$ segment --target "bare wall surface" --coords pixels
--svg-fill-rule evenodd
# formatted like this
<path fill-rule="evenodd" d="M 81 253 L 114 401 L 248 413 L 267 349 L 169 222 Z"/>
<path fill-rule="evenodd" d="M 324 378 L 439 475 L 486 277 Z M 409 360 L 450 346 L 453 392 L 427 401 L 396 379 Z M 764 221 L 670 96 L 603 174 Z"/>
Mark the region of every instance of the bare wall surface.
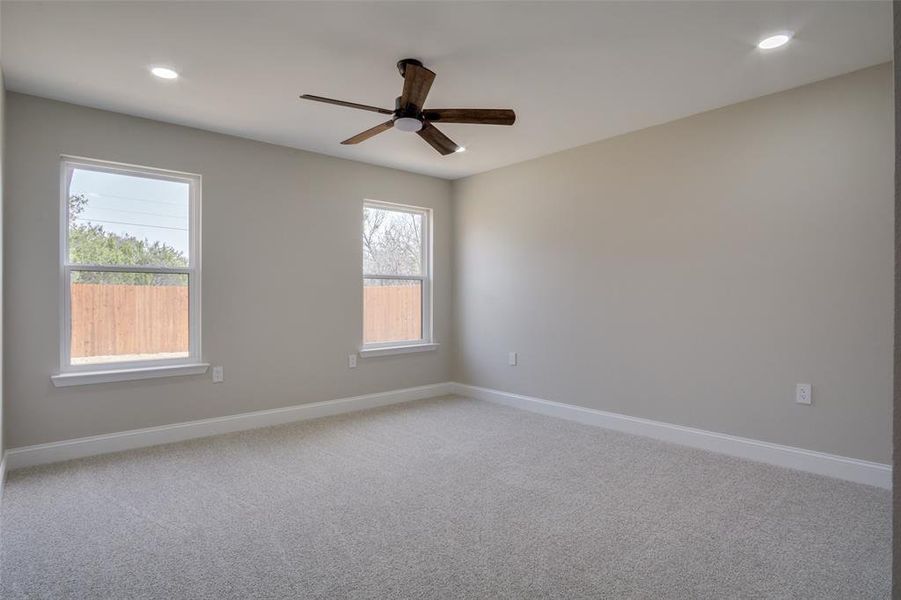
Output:
<path fill-rule="evenodd" d="M 584 406 L 874 461 L 891 461 L 893 251 L 892 70 L 886 64 L 454 182 L 454 307 L 456 340 L 455 377 L 458 381 Z M 813 406 L 794 403 L 795 383 L 813 384 Z M 519 352 L 519 366 L 506 365 L 509 351 Z"/>
<path fill-rule="evenodd" d="M 450 182 L 232 137 L 13 93 L 7 97 L 7 132 L 10 149 L 6 185 L 6 302 L 7 352 L 6 360 L 9 431 L 8 448 L 447 381 L 450 375 Z M 225 367 L 225 383 L 213 385 L 208 375 L 54 389 L 49 376 L 58 369 L 58 304 L 59 158 L 62 153 L 202 174 L 203 178 L 203 349 L 206 361 Z M 433 208 L 435 223 L 435 329 L 440 348 L 435 352 L 359 360 L 357 369 L 347 369 L 347 355 L 358 348 L 362 337 L 361 214 L 364 197 Z"/>

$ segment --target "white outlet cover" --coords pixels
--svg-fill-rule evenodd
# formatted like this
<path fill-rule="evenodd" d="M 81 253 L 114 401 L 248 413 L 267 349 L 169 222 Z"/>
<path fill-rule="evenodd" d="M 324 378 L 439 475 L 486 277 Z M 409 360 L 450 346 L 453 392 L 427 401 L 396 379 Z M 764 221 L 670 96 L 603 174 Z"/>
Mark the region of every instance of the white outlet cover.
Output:
<path fill-rule="evenodd" d="M 357 355 L 354 353 L 348 355 L 348 367 L 351 368 L 356 368 L 357 364 Z"/>
<path fill-rule="evenodd" d="M 516 352 L 510 352 L 508 358 L 508 362 L 509 366 L 516 366 L 518 361 L 518 357 Z"/>
<path fill-rule="evenodd" d="M 807 405 L 812 405 L 812 388 L 811 384 L 799 383 L 796 387 L 796 403 Z"/>
<path fill-rule="evenodd" d="M 224 381 L 224 371 L 222 366 L 214 366 L 212 370 L 212 378 L 214 383 L 220 383 Z"/>

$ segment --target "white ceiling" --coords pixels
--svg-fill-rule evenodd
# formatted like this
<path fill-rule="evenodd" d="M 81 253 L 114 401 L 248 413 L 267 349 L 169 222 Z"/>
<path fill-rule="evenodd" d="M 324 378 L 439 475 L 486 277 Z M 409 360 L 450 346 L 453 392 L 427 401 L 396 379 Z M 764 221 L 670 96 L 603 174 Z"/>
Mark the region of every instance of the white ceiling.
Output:
<path fill-rule="evenodd" d="M 465 176 L 891 60 L 892 18 L 890 2 L 686 2 L 402 3 L 122 2 L 2 2 L 2 62 L 8 89 L 447 178 Z M 298 94 L 309 93 L 391 108 L 403 85 L 394 63 L 404 57 L 417 57 L 438 74 L 427 103 L 431 107 L 514 108 L 519 118 L 514 126 L 442 125 L 441 129 L 469 151 L 442 157 L 415 135 L 391 130 L 357 146 L 340 146 L 339 141 L 385 120 L 383 115 L 299 100 Z M 764 34 L 789 29 L 797 32 L 794 41 L 783 49 L 761 53 L 754 45 Z M 174 65 L 183 76 L 174 83 L 150 77 L 148 65 Z"/>

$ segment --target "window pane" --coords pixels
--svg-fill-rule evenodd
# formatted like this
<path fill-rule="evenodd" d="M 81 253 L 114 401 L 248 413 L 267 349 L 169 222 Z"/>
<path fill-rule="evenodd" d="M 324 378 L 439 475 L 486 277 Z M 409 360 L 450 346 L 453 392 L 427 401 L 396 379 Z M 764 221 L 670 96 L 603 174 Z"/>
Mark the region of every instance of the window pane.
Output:
<path fill-rule="evenodd" d="M 364 210 L 363 227 L 363 261 L 365 274 L 394 275 L 423 275 L 422 238 L 423 214 L 365 206 Z"/>
<path fill-rule="evenodd" d="M 422 336 L 422 286 L 421 281 L 381 279 L 364 279 L 364 343 L 371 343 L 420 340 Z"/>
<path fill-rule="evenodd" d="M 121 266 L 153 266 L 186 267 L 189 259 L 189 211 L 190 185 L 186 182 L 179 182 L 75 168 L 68 186 L 69 218 L 68 242 L 70 263 Z"/>
<path fill-rule="evenodd" d="M 71 274 L 71 361 L 73 365 L 110 363 L 125 361 L 182 358 L 189 356 L 189 307 L 188 274 L 119 273 L 74 271 Z"/>

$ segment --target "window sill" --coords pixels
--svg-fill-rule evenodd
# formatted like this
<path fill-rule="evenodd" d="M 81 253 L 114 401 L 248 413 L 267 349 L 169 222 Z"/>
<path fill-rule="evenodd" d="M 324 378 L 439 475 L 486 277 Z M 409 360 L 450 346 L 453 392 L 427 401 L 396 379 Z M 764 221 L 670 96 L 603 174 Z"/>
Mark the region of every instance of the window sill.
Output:
<path fill-rule="evenodd" d="M 363 358 L 386 356 L 419 352 L 432 351 L 438 349 L 439 343 L 417 343 L 415 344 L 369 348 L 360 348 L 359 355 Z"/>
<path fill-rule="evenodd" d="M 116 370 L 71 372 L 52 375 L 51 380 L 54 386 L 59 387 L 137 380 L 166 377 L 204 374 L 208 369 L 209 363 L 193 363 L 185 364 Z"/>

